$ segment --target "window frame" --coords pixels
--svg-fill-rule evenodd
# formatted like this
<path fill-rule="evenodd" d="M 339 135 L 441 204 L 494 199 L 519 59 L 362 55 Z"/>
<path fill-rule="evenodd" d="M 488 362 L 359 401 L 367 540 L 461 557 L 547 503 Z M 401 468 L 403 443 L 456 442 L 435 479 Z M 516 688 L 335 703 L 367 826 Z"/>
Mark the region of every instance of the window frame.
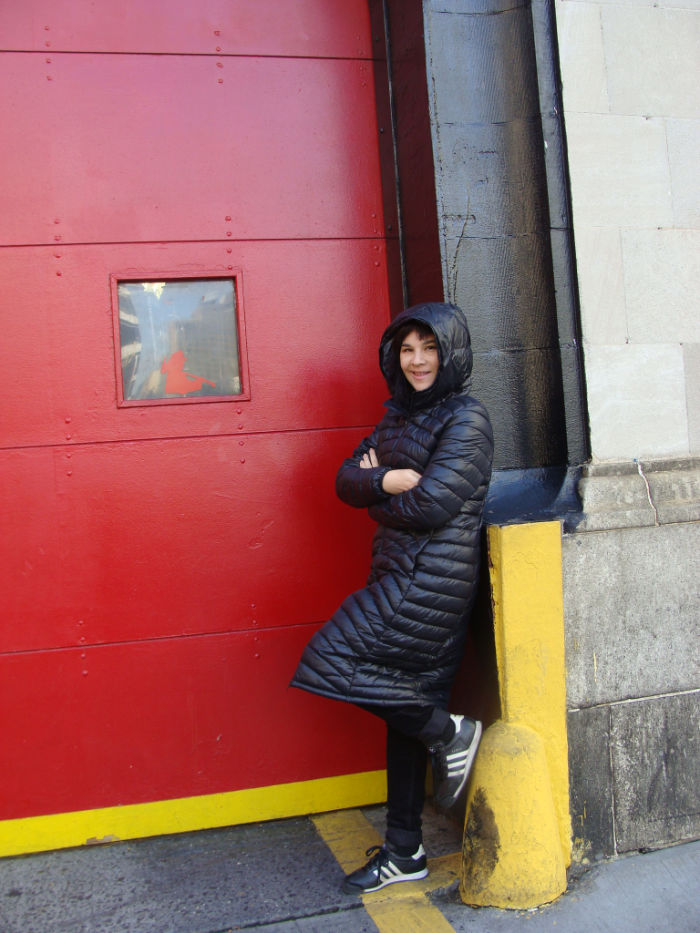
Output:
<path fill-rule="evenodd" d="M 123 408 L 220 403 L 224 402 L 237 403 L 251 400 L 243 294 L 243 272 L 237 268 L 228 268 L 225 273 L 220 270 L 199 270 L 191 272 L 172 271 L 144 272 L 137 270 L 110 273 L 110 286 L 112 310 L 116 387 L 117 391 L 116 402 L 118 408 Z M 121 349 L 121 331 L 119 317 L 119 284 L 170 281 L 197 281 L 203 279 L 232 280 L 235 300 L 235 324 L 237 331 L 238 361 L 238 374 L 241 389 L 240 393 L 228 395 L 182 396 L 163 398 L 125 399 Z"/>

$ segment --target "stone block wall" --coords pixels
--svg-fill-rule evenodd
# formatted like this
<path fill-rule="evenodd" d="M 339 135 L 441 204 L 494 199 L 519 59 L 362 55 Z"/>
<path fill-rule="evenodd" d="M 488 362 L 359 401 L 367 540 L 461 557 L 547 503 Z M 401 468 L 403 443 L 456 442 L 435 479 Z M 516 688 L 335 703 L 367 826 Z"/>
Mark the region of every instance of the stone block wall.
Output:
<path fill-rule="evenodd" d="M 698 646 L 700 524 L 700 424 L 700 186 L 697 157 L 700 140 L 700 6 L 696 0 L 555 0 L 592 455 L 579 485 L 584 515 L 574 534 L 564 536 L 564 564 L 573 834 L 578 857 L 605 856 L 700 836 L 700 795 L 696 781 L 700 765 L 700 654 Z"/>
<path fill-rule="evenodd" d="M 700 297 L 697 285 L 700 274 L 700 177 L 696 167 L 700 143 L 700 7 L 696 0 L 555 0 L 571 190 L 592 451 L 595 459 L 684 456 L 700 450 Z"/>
<path fill-rule="evenodd" d="M 575 532 L 563 537 L 563 563 L 572 820 L 575 856 L 580 859 L 610 856 L 641 848 L 652 848 L 700 836 L 700 658 L 698 581 L 700 577 L 700 459 L 686 459 L 594 464 L 586 465 L 578 487 L 584 510 Z"/>

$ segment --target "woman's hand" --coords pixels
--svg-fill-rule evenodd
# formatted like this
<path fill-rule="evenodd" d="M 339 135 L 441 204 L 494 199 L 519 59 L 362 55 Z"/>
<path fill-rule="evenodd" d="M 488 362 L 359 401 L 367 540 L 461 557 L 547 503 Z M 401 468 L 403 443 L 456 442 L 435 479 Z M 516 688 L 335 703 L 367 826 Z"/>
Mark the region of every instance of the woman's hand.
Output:
<path fill-rule="evenodd" d="M 362 456 L 360 463 L 360 467 L 364 469 L 375 468 L 379 466 L 378 457 L 377 459 L 376 451 L 372 448 Z"/>
<path fill-rule="evenodd" d="M 385 492 L 394 495 L 407 491 L 415 487 L 421 479 L 421 474 L 411 469 L 397 469 L 389 470 L 384 476 L 382 482 L 382 486 Z"/>
<path fill-rule="evenodd" d="M 382 480 L 382 487 L 384 491 L 391 495 L 407 491 L 415 487 L 421 478 L 421 474 L 411 469 L 396 469 L 387 471 Z M 364 469 L 376 468 L 380 466 L 375 450 L 372 448 L 362 455 L 360 462 L 360 467 Z"/>

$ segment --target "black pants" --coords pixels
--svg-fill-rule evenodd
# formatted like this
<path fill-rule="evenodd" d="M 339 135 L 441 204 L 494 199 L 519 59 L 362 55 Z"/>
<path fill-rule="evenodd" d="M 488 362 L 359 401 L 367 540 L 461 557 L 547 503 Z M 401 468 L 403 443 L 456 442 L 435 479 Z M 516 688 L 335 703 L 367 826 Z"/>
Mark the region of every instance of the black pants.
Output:
<path fill-rule="evenodd" d="M 445 738 L 445 733 L 451 728 L 449 714 L 438 707 L 413 706 L 399 707 L 363 706 L 366 710 L 383 719 L 387 725 L 386 757 L 387 765 L 387 820 L 386 843 L 400 855 L 413 854 L 422 842 L 422 811 L 424 806 L 428 745 Z"/>

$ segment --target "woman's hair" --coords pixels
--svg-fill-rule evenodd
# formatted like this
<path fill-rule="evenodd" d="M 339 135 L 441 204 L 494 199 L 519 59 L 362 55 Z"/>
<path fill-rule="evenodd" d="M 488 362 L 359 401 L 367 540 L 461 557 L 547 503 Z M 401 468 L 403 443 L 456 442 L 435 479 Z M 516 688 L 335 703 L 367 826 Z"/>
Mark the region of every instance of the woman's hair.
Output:
<path fill-rule="evenodd" d="M 398 359 L 402 344 L 407 336 L 413 332 L 417 332 L 421 339 L 435 337 L 434 333 L 429 326 L 418 320 L 407 322 L 399 328 L 392 340 L 392 349 Z"/>

